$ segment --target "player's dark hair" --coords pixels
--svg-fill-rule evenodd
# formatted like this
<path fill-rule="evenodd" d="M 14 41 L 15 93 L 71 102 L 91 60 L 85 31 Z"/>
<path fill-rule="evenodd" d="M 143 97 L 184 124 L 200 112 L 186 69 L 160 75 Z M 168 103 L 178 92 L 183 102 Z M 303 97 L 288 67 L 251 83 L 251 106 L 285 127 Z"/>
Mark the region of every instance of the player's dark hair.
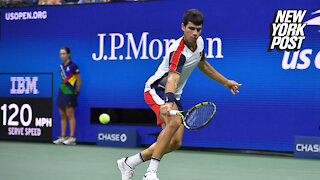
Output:
<path fill-rule="evenodd" d="M 68 54 L 72 53 L 71 52 L 69 47 L 63 47 L 59 49 L 61 50 L 65 50 L 67 53 Z"/>
<path fill-rule="evenodd" d="M 70 48 L 68 47 L 63 47 L 59 49 L 61 50 L 65 50 L 67 53 L 68 54 L 72 53 L 71 52 Z M 71 56 L 69 58 L 71 61 Z"/>
<path fill-rule="evenodd" d="M 191 10 L 187 10 L 184 14 L 183 19 L 183 23 L 185 27 L 187 25 L 189 21 L 198 26 L 203 24 L 204 18 L 203 14 L 198 10 L 196 9 L 189 9 Z"/>

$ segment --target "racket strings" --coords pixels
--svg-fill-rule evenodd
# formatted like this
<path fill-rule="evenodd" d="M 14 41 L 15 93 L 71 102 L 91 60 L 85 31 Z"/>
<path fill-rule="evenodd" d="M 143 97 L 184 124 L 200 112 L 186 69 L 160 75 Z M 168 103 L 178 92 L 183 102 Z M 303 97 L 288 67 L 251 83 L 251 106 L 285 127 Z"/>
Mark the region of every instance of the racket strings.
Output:
<path fill-rule="evenodd" d="M 213 105 L 209 104 L 210 105 L 204 105 L 197 108 L 190 112 L 187 117 L 185 121 L 186 121 L 187 126 L 188 126 L 193 129 L 201 127 L 209 121 L 211 120 L 212 116 L 213 116 L 215 111 L 215 107 Z"/>

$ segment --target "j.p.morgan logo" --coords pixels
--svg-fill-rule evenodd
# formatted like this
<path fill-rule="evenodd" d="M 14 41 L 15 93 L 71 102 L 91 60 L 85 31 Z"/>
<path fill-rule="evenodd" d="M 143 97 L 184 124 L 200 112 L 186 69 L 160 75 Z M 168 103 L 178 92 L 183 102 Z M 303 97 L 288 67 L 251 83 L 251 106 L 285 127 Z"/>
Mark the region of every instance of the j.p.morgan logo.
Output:
<path fill-rule="evenodd" d="M 125 60 L 138 59 L 145 60 L 150 59 L 155 60 L 162 59 L 168 50 L 170 46 L 176 39 L 149 39 L 149 32 L 143 32 L 139 39 L 139 35 L 136 35 L 136 39 L 133 33 L 127 33 L 123 34 L 119 33 L 108 33 L 108 37 L 106 33 L 101 33 L 97 34 L 99 42 L 99 48 L 97 53 L 92 53 L 92 58 L 94 61 L 107 60 L 113 61 L 116 60 Z M 207 38 L 204 40 L 207 53 L 206 56 L 207 59 L 214 58 L 225 58 L 222 54 L 222 40 L 218 37 L 213 38 Z"/>
<path fill-rule="evenodd" d="M 30 11 L 28 12 L 6 12 L 5 15 L 5 20 L 8 21 L 26 20 L 41 20 L 46 19 L 48 18 L 48 14 L 47 11 Z"/>

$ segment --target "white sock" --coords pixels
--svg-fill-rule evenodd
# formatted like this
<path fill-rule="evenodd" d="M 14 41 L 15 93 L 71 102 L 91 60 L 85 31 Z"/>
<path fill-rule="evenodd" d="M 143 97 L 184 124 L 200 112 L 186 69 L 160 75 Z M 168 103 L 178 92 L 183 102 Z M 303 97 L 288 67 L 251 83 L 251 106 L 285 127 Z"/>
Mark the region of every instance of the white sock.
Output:
<path fill-rule="evenodd" d="M 141 154 L 142 153 L 139 153 L 135 155 L 130 157 L 125 161 L 128 166 L 132 168 L 136 168 L 135 167 L 143 162 L 144 162 L 144 160 Z"/>
<path fill-rule="evenodd" d="M 149 167 L 148 166 L 147 172 L 150 171 L 157 171 L 160 161 L 160 159 L 155 157 L 152 157 L 151 160 Z"/>

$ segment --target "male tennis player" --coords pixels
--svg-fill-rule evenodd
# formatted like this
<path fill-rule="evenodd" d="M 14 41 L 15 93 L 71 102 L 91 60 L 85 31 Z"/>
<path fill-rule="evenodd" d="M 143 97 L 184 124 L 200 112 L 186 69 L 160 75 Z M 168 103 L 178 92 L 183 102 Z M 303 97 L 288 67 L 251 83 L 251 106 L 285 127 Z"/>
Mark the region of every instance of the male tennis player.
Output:
<path fill-rule="evenodd" d="M 157 125 L 162 127 L 162 131 L 158 137 L 157 141 L 145 150 L 133 156 L 121 159 L 117 161 L 118 167 L 122 175 L 122 180 L 131 180 L 134 172 L 134 168 L 141 163 L 151 159 L 151 161 L 143 180 L 159 180 L 157 177 L 157 172 L 158 166 L 163 155 L 177 149 L 181 146 L 184 131 L 184 127 L 179 116 L 169 116 L 169 110 L 182 110 L 180 99 L 181 94 L 189 76 L 196 66 L 206 75 L 216 81 L 222 84 L 234 94 L 239 92 L 238 87 L 242 85 L 234 81 L 227 79 L 219 73 L 205 60 L 204 49 L 204 41 L 200 35 L 202 30 L 203 22 L 204 18 L 201 12 L 195 9 L 190 9 L 184 13 L 183 20 L 181 27 L 184 33 L 183 37 L 174 42 L 170 47 L 164 59 L 155 74 L 149 78 L 145 85 L 145 101 L 156 114 L 157 118 Z"/>

